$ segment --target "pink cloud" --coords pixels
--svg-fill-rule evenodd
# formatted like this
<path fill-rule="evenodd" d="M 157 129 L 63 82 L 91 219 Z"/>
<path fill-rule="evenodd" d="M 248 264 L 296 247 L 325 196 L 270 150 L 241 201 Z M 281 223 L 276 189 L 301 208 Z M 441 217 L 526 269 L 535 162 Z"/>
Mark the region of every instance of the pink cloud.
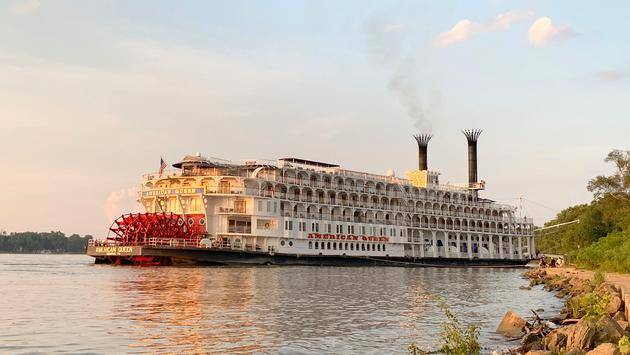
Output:
<path fill-rule="evenodd" d="M 575 36 L 575 31 L 568 25 L 555 26 L 549 17 L 541 17 L 534 22 L 529 29 L 528 34 L 528 41 L 534 46 L 541 46 L 549 42 L 563 40 Z"/>

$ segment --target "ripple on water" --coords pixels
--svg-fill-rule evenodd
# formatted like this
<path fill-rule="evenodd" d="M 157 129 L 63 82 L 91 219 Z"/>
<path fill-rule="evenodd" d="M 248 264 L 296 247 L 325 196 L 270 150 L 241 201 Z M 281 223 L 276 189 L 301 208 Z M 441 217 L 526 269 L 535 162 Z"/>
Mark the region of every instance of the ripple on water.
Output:
<path fill-rule="evenodd" d="M 80 255 L 0 255 L 0 280 L 4 281 L 0 295 L 0 324 L 10 325 L 0 331 L 0 352 L 123 352 L 228 352 L 239 353 L 266 352 L 287 354 L 340 353 L 404 353 L 411 341 L 427 348 L 435 347 L 439 326 L 445 319 L 433 300 L 438 295 L 445 297 L 448 305 L 463 321 L 480 323 L 482 341 L 486 349 L 506 348 L 505 339 L 493 331 L 507 308 L 526 316 L 532 308 L 545 308 L 547 315 L 560 309 L 561 301 L 541 289 L 519 290 L 518 286 L 525 284 L 518 269 L 343 267 L 264 267 L 152 268 L 93 265 L 90 258 Z"/>

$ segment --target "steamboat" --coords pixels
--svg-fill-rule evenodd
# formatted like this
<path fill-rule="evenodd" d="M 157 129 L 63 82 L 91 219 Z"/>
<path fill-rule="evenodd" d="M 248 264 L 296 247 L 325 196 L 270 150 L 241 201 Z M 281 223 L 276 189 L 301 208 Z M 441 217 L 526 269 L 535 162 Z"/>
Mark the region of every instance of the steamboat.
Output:
<path fill-rule="evenodd" d="M 515 207 L 499 203 L 479 196 L 486 183 L 477 177 L 477 144 L 481 130 L 465 130 L 468 150 L 468 183 L 459 185 L 439 183 L 439 173 L 428 169 L 427 149 L 431 134 L 414 135 L 419 151 L 419 167 L 400 179 L 392 173 L 380 175 L 348 170 L 334 164 L 291 157 L 271 161 L 251 160 L 238 162 L 195 155 L 186 156 L 167 171 L 162 163 L 159 173 L 144 174 L 138 200 L 146 212 L 125 214 L 114 221 L 106 239 L 90 241 L 86 252 L 98 263 L 146 265 L 200 264 L 221 265 L 376 265 L 399 266 L 521 266 L 535 256 L 533 221 L 528 218 L 517 217 Z"/>

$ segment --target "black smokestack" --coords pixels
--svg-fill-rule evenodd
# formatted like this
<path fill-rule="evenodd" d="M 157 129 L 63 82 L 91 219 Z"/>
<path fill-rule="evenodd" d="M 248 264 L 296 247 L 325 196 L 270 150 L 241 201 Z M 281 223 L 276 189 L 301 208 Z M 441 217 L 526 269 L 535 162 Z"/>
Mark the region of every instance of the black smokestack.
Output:
<path fill-rule="evenodd" d="M 428 170 L 428 164 L 427 149 L 428 143 L 432 136 L 431 134 L 421 133 L 413 136 L 418 143 L 419 153 L 419 170 Z"/>
<path fill-rule="evenodd" d="M 470 130 L 463 130 L 462 133 L 466 136 L 468 143 L 468 180 L 471 187 L 478 182 L 477 163 L 477 142 L 482 130 L 476 129 Z"/>

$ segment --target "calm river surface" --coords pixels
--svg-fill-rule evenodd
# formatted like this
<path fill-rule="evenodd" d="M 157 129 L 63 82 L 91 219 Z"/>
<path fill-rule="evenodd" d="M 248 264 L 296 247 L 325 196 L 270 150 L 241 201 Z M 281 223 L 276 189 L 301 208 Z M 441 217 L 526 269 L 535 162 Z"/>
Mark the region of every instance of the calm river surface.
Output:
<path fill-rule="evenodd" d="M 230 267 L 179 268 L 171 267 L 117 267 L 92 264 L 92 258 L 80 255 L 22 255 L 0 254 L 0 353 L 66 352 L 73 353 L 172 352 L 193 353 L 250 353 L 254 352 L 292 354 L 335 353 L 405 353 L 408 345 L 414 342 L 425 348 L 436 348 L 439 325 L 444 319 L 433 298 L 440 294 L 462 321 L 480 323 L 482 342 L 486 352 L 510 346 L 494 330 L 506 310 L 512 309 L 528 317 L 530 308 L 544 308 L 548 315 L 558 311 L 562 301 L 541 289 L 519 290 L 519 286 L 528 283 L 520 277 L 522 269 L 354 267 Z"/>

